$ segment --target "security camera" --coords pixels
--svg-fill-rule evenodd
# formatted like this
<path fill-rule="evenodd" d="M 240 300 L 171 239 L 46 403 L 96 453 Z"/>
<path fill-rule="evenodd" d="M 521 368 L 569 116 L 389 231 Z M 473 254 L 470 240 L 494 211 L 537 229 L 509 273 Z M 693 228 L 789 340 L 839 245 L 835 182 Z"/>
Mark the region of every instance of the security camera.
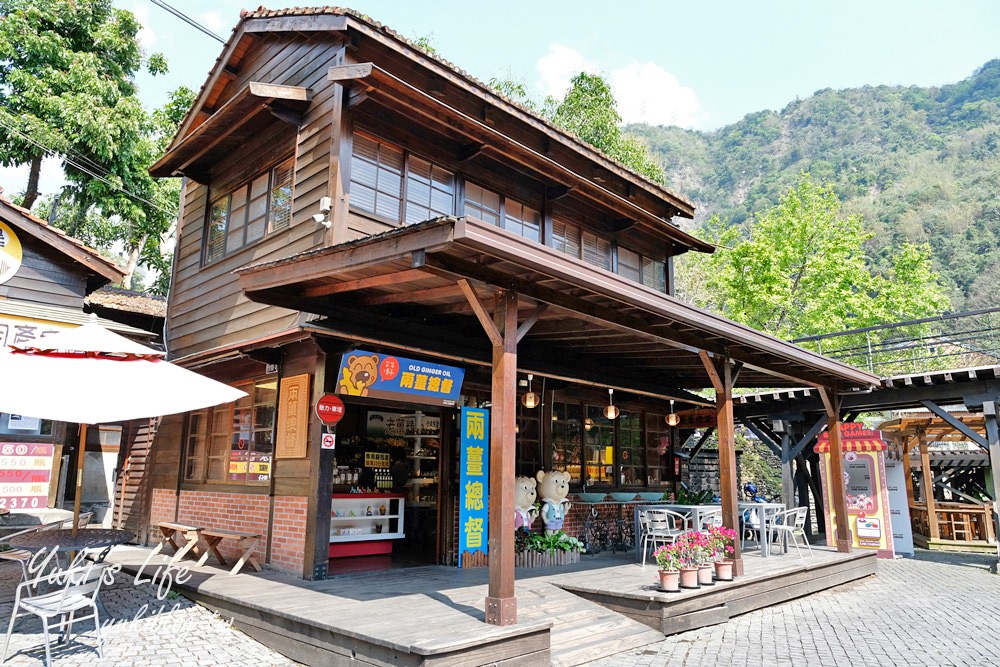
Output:
<path fill-rule="evenodd" d="M 323 225 L 329 229 L 331 227 L 332 223 L 328 220 L 326 215 L 322 213 L 318 213 L 311 216 L 312 219 L 315 223 Z"/>

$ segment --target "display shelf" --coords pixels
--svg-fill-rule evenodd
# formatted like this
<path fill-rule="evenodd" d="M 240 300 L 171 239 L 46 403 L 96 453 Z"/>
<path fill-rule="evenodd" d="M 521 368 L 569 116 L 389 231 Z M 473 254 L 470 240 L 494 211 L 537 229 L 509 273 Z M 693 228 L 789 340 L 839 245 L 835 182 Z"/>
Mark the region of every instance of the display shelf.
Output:
<path fill-rule="evenodd" d="M 347 535 L 330 535 L 330 544 L 338 543 L 359 542 L 398 539 L 406 538 L 404 533 L 382 533 L 378 534 L 374 533 L 369 534 Z"/>
<path fill-rule="evenodd" d="M 404 517 L 405 494 L 377 493 L 357 493 L 353 494 L 333 494 L 331 500 L 331 527 L 329 537 L 329 554 L 331 558 L 340 557 L 392 553 L 392 541 L 405 538 Z M 378 513 L 381 506 L 386 508 L 386 514 Z"/>
<path fill-rule="evenodd" d="M 400 517 L 400 515 L 394 514 L 385 514 L 387 515 L 357 516 L 331 516 L 331 521 L 345 521 L 368 520 L 376 520 L 395 519 Z"/>

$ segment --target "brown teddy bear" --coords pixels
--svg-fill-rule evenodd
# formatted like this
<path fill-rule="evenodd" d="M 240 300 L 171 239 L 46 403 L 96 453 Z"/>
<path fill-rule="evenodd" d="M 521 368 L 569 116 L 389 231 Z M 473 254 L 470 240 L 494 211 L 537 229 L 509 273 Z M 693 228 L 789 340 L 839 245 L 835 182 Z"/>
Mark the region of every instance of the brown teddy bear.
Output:
<path fill-rule="evenodd" d="M 352 396 L 367 396 L 369 387 L 378 380 L 378 367 L 379 359 L 378 355 L 351 355 L 348 359 L 347 363 L 343 370 L 339 385 L 342 393 Z"/>

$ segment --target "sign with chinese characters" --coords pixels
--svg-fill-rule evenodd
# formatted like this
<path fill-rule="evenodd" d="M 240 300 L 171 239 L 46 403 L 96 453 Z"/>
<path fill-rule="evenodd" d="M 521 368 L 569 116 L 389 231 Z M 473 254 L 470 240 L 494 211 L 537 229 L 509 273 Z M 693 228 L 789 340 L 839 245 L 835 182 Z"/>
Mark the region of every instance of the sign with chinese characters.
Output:
<path fill-rule="evenodd" d="M 45 336 L 69 328 L 69 325 L 42 320 L 28 319 L 7 315 L 0 314 L 0 348 L 10 345 L 23 345 L 44 337 Z"/>
<path fill-rule="evenodd" d="M 45 508 L 47 505 L 52 465 L 53 445 L 49 443 L 1 443 L 0 448 L 0 507 L 12 510 Z"/>
<path fill-rule="evenodd" d="M 0 284 L 3 284 L 12 278 L 20 268 L 23 256 L 23 251 L 19 240 L 11 228 L 4 223 L 0 221 Z"/>
<path fill-rule="evenodd" d="M 324 394 L 317 403 L 316 408 L 316 413 L 320 420 L 326 425 L 335 425 L 342 419 L 345 413 L 345 407 L 341 399 L 333 394 Z"/>
<path fill-rule="evenodd" d="M 338 373 L 337 393 L 342 395 L 379 398 L 432 405 L 455 406 L 459 396 L 464 375 L 463 369 L 425 361 L 372 353 L 362 350 L 355 350 L 344 355 Z"/>
<path fill-rule="evenodd" d="M 310 397 L 309 392 L 310 374 L 282 378 L 280 383 L 278 409 L 278 425 L 275 450 L 275 458 L 305 458 L 307 454 L 308 422 Z"/>
<path fill-rule="evenodd" d="M 463 554 L 478 552 L 488 554 L 488 499 L 489 477 L 489 411 L 485 409 L 462 407 L 460 415 L 460 482 L 459 505 L 459 567 L 462 567 Z"/>

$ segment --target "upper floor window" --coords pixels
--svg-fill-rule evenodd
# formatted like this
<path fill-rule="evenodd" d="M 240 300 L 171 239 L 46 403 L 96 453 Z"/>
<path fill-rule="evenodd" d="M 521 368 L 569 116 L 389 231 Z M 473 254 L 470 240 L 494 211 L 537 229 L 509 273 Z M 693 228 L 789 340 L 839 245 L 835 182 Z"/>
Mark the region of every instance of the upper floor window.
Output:
<path fill-rule="evenodd" d="M 395 222 L 413 224 L 444 215 L 451 215 L 454 210 L 454 175 L 440 167 L 389 144 L 357 132 L 353 137 L 350 186 L 352 208 Z"/>
<path fill-rule="evenodd" d="M 606 270 L 611 270 L 612 250 L 612 245 L 610 241 L 590 232 L 585 231 L 582 235 L 582 257 L 583 261 Z"/>
<path fill-rule="evenodd" d="M 617 274 L 661 292 L 666 292 L 666 264 L 664 260 L 651 258 L 618 245 L 617 254 Z"/>
<path fill-rule="evenodd" d="M 530 240 L 541 242 L 541 215 L 539 211 L 509 197 L 504 196 L 471 182 L 466 182 L 465 191 L 465 214 L 470 215 L 490 224 L 496 225 Z"/>
<path fill-rule="evenodd" d="M 205 245 L 205 262 L 208 263 L 219 259 L 263 238 L 267 232 L 272 232 L 287 228 L 291 219 L 292 177 L 294 158 L 290 158 L 250 181 L 213 200 L 209 208 Z"/>

